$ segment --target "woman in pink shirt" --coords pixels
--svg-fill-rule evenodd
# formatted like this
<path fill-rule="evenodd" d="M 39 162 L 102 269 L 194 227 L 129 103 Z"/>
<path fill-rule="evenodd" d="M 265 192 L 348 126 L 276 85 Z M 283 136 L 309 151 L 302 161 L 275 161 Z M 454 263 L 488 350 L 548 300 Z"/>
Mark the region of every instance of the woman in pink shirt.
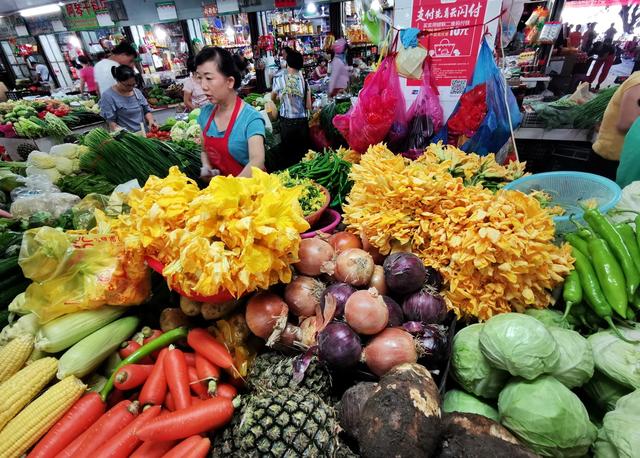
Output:
<path fill-rule="evenodd" d="M 333 44 L 333 48 L 330 52 L 331 58 L 331 66 L 329 88 L 329 97 L 335 97 L 340 92 L 346 89 L 349 83 L 349 69 L 345 61 L 344 53 L 346 52 L 347 44 L 344 39 L 339 39 Z"/>
<path fill-rule="evenodd" d="M 87 90 L 90 94 L 95 95 L 97 90 L 94 73 L 94 68 L 91 63 L 87 56 L 82 55 L 77 58 L 78 62 L 82 65 L 82 69 L 79 71 L 80 79 L 80 92 L 84 92 L 84 88 L 86 83 Z"/>

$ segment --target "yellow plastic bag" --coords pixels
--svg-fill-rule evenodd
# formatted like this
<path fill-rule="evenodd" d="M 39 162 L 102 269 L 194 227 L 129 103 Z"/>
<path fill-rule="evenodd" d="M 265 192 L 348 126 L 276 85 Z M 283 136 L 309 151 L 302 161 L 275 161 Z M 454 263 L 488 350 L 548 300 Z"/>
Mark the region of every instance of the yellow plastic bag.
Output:
<path fill-rule="evenodd" d="M 402 43 L 398 40 L 398 53 L 396 57 L 396 66 L 398 74 L 409 79 L 421 79 L 424 60 L 427 56 L 427 50 L 420 46 L 407 49 L 403 47 Z"/>
<path fill-rule="evenodd" d="M 46 226 L 44 227 L 27 230 L 24 234 L 19 255 L 19 264 L 23 271 L 24 276 L 34 281 L 39 282 L 45 281 L 56 276 L 60 270 L 64 268 L 72 248 L 71 241 L 61 229 L 57 229 Z"/>
<path fill-rule="evenodd" d="M 150 293 L 150 271 L 145 265 L 142 253 L 124 252 L 123 246 L 116 236 L 95 234 L 51 232 L 51 228 L 43 227 L 32 231 L 36 232 L 24 241 L 21 252 L 30 253 L 32 261 L 20 260 L 30 266 L 38 259 L 45 259 L 47 268 L 40 272 L 32 268 L 39 278 L 46 277 L 45 281 L 35 281 L 27 288 L 25 296 L 25 308 L 38 316 L 41 323 L 65 314 L 85 309 L 93 309 L 105 305 L 126 306 L 139 304 L 145 301 Z M 49 251 L 59 255 L 60 247 L 65 245 L 61 239 L 60 234 L 66 238 L 68 247 L 63 257 L 48 256 Z"/>

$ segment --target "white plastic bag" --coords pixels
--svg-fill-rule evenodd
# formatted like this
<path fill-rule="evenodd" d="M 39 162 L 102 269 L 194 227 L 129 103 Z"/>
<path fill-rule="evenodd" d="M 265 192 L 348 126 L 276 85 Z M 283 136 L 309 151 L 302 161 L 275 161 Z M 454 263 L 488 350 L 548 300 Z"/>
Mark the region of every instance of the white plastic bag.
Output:
<path fill-rule="evenodd" d="M 640 212 L 640 181 L 635 181 L 623 188 L 621 198 L 615 208 L 619 211 L 630 210 L 636 212 Z M 609 216 L 611 220 L 617 223 L 632 220 L 635 218 L 636 214 L 632 213 L 619 213 L 611 212 Z"/>

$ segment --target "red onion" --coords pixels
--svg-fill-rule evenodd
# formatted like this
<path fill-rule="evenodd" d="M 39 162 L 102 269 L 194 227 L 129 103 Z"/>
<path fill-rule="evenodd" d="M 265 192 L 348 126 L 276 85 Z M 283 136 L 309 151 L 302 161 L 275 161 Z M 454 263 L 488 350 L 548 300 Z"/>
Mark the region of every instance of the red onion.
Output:
<path fill-rule="evenodd" d="M 334 256 L 334 251 L 330 244 L 318 238 L 312 238 L 308 239 L 303 239 L 300 243 L 298 254 L 300 261 L 294 264 L 297 271 L 305 275 L 312 276 L 318 276 L 321 272 L 321 267 L 323 263 L 331 261 Z"/>
<path fill-rule="evenodd" d="M 359 334 L 372 335 L 376 334 L 387 326 L 389 314 L 387 305 L 373 288 L 367 291 L 363 290 L 357 291 L 350 296 L 345 305 L 344 317 L 347 323 Z"/>
<path fill-rule="evenodd" d="M 412 336 L 407 332 L 399 328 L 387 328 L 373 338 L 365 348 L 363 354 L 363 360 L 374 374 L 381 376 L 397 365 L 405 363 L 415 363 L 418 358 L 415 343 Z"/>
<path fill-rule="evenodd" d="M 388 327 L 394 327 L 402 325 L 404 321 L 404 317 L 402 309 L 398 303 L 395 300 L 388 296 L 382 296 L 383 300 L 387 306 L 389 312 Z"/>
<path fill-rule="evenodd" d="M 374 268 L 373 258 L 366 251 L 356 248 L 351 248 L 344 251 L 338 255 L 333 266 L 333 272 L 326 272 L 333 275 L 338 281 L 347 283 L 354 286 L 363 286 L 368 285 L 373 274 Z"/>
<path fill-rule="evenodd" d="M 301 317 L 313 316 L 316 312 L 316 307 L 320 305 L 320 299 L 325 288 L 325 284 L 319 280 L 305 276 L 298 276 L 286 287 L 284 295 L 285 301 L 289 307 L 290 311 L 295 315 Z"/>
<path fill-rule="evenodd" d="M 319 358 L 335 368 L 341 368 L 345 369 L 354 366 L 359 362 L 362 351 L 362 348 L 359 336 L 345 323 L 336 322 L 332 322 L 325 327 L 318 335 L 318 342 Z"/>
<path fill-rule="evenodd" d="M 381 254 L 377 247 L 371 245 L 366 236 L 361 233 L 362 248 L 370 254 L 376 264 L 381 264 L 385 259 L 385 255 Z"/>
<path fill-rule="evenodd" d="M 385 279 L 388 287 L 394 292 L 400 294 L 408 294 L 419 290 L 423 285 L 427 275 L 427 272 L 423 263 L 415 254 L 401 252 L 403 253 L 395 253 L 388 256 L 383 265 L 385 274 Z"/>
<path fill-rule="evenodd" d="M 245 315 L 247 325 L 253 334 L 264 339 L 269 338 L 272 333 L 279 318 L 288 313 L 288 306 L 280 297 L 275 294 L 268 292 L 260 292 L 251 297 L 247 303 Z"/>
<path fill-rule="evenodd" d="M 427 276 L 425 281 L 425 285 L 431 286 L 437 291 L 441 290 L 443 281 L 442 275 L 438 271 L 432 267 L 428 266 L 427 268 L 426 266 Z"/>
<path fill-rule="evenodd" d="M 369 285 L 370 288 L 375 288 L 379 294 L 383 295 L 386 294 L 388 289 L 386 283 L 385 279 L 384 270 L 382 266 L 376 265 L 375 264 L 374 269 Z"/>
<path fill-rule="evenodd" d="M 448 340 L 447 331 L 444 326 L 436 324 L 426 324 L 417 339 L 422 351 L 420 358 L 426 366 L 436 365 L 440 363 L 447 355 Z"/>
<path fill-rule="evenodd" d="M 336 309 L 334 317 L 341 317 L 344 313 L 344 308 L 347 300 L 353 293 L 357 291 L 354 287 L 345 283 L 334 283 L 329 285 L 322 294 L 320 301 L 321 310 L 324 312 L 325 306 L 325 301 L 328 294 L 332 295 L 336 301 Z"/>
<path fill-rule="evenodd" d="M 405 318 L 411 321 L 420 321 L 424 323 L 441 323 L 446 317 L 447 312 L 444 300 L 441 296 L 433 294 L 425 288 L 406 297 L 402 307 Z"/>

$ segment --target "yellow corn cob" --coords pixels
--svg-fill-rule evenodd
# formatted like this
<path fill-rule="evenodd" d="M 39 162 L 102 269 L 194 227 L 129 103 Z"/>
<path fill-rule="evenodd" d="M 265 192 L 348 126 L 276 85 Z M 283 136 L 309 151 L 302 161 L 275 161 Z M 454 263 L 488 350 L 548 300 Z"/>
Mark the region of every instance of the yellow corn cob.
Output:
<path fill-rule="evenodd" d="M 58 421 L 83 393 L 86 387 L 76 376 L 69 376 L 51 387 L 25 408 L 12 420 L 6 426 L 0 433 L 0 458 L 8 458 L 19 457 L 33 445 Z"/>
<path fill-rule="evenodd" d="M 4 382 L 21 369 L 33 350 L 34 340 L 33 336 L 25 334 L 18 337 L 9 342 L 8 344 L 0 349 L 0 383 Z"/>
<path fill-rule="evenodd" d="M 45 387 L 54 376 L 57 370 L 57 360 L 52 357 L 48 357 L 36 361 L 22 369 L 0 385 L 0 431 L 2 431 L 5 425 L 26 405 Z"/>

